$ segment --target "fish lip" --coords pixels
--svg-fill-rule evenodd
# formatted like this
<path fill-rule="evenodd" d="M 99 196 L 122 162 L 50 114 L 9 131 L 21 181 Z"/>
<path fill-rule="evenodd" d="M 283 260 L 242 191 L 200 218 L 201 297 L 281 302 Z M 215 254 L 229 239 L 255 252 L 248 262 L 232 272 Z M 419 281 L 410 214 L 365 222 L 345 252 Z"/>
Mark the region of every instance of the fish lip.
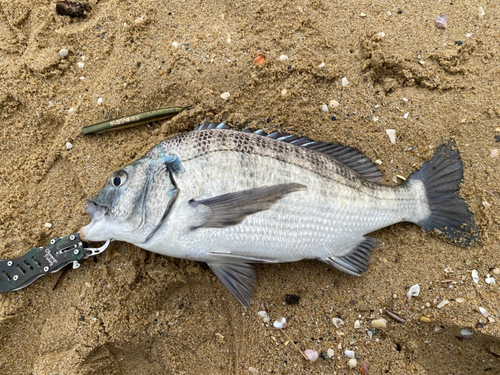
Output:
<path fill-rule="evenodd" d="M 89 215 L 91 215 L 92 219 L 97 221 L 102 219 L 105 215 L 107 212 L 109 208 L 105 206 L 99 204 L 91 200 L 87 200 L 87 204 L 86 211 Z"/>

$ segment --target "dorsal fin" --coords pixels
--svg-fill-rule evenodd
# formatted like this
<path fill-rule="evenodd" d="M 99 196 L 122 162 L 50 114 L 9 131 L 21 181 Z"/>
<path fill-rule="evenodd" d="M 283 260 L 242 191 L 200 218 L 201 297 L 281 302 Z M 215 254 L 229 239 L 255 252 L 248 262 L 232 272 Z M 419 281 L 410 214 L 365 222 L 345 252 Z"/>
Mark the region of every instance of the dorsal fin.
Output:
<path fill-rule="evenodd" d="M 353 148 L 339 144 L 314 141 L 306 137 L 300 137 L 278 132 L 267 133 L 261 129 L 254 132 L 248 129 L 243 132 L 251 133 L 306 148 L 325 154 L 341 164 L 357 173 L 369 182 L 378 183 L 383 179 L 383 172 L 379 170 L 377 166 L 365 155 L 361 152 Z M 196 130 L 219 129 L 234 129 L 225 123 L 217 124 L 206 122 L 201 125 L 194 128 Z"/>

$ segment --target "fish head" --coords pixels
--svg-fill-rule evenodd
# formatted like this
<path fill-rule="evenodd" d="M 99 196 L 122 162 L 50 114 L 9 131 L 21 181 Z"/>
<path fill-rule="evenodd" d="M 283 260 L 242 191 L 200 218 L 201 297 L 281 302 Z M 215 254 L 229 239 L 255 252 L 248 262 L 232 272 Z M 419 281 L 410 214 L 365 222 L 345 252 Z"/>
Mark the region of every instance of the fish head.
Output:
<path fill-rule="evenodd" d="M 105 186 L 98 195 L 87 201 L 87 213 L 91 215 L 92 219 L 90 223 L 82 228 L 80 232 L 82 239 L 89 241 L 104 241 L 110 239 L 124 241 L 137 244 L 147 241 L 154 233 L 162 223 L 176 199 L 178 190 L 172 175 L 173 171 L 169 166 L 169 159 L 164 156 L 154 157 L 148 155 L 113 173 L 109 178 Z"/>

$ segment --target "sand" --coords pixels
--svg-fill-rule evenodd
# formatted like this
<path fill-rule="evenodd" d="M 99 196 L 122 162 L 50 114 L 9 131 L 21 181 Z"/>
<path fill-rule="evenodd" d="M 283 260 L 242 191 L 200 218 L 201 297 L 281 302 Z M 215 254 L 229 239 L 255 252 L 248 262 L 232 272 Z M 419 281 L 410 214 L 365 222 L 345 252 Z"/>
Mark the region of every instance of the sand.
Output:
<path fill-rule="evenodd" d="M 469 248 L 460 248 L 411 224 L 399 224 L 372 234 L 379 240 L 367 273 L 360 277 L 347 276 L 316 260 L 257 267 L 258 280 L 251 308 L 245 311 L 207 268 L 197 263 L 160 256 L 124 243 L 113 243 L 106 252 L 65 273 L 55 291 L 51 291 L 61 273 L 47 275 L 25 289 L 0 295 L 0 374 L 246 374 L 251 366 L 261 374 L 356 374 L 364 361 L 372 374 L 500 374 L 500 276 L 492 273 L 500 264 L 500 184 L 498 173 L 500 157 L 491 158 L 491 150 L 500 148 L 493 136 L 500 134 L 499 28 L 500 8 L 495 1 L 461 2 L 422 0 L 417 2 L 376 0 L 351 2 L 335 1 L 105 1 L 91 0 L 89 17 L 72 19 L 55 14 L 55 2 L 2 0 L 0 7 L 0 259 L 20 257 L 31 247 L 46 245 L 52 236 L 66 236 L 89 222 L 84 200 L 96 194 L 112 172 L 126 165 L 165 138 L 190 130 L 205 120 L 226 121 L 238 127 L 269 128 L 357 147 L 373 160 L 381 160 L 385 184 L 392 185 L 394 175 L 408 176 L 430 157 L 437 146 L 453 138 L 466 165 L 461 193 L 474 214 L 483 241 Z M 107 119 L 170 105 L 193 105 L 191 109 L 171 120 L 101 135 L 81 136 L 81 127 Z M 288 337 L 302 350 L 334 351 L 333 358 L 307 362 Z M 387 318 L 387 328 L 368 334 L 372 319 Z M 347 366 L 346 349 L 354 350 L 358 364 L 354 371 Z M 441 12 L 449 18 L 446 30 L 437 29 L 434 21 Z M 410 286 L 419 283 L 421 295 L 408 301 L 406 294 Z M 385 316 L 384 309 L 392 310 L 407 320 L 403 325 Z M 286 334 L 272 327 L 273 320 L 287 317 Z M 297 305 L 284 304 L 286 293 L 301 296 Z M 256 312 L 266 309 L 272 321 L 266 326 Z M 396 129 L 396 144 L 391 143 L 385 129 Z M 252 62 L 261 53 L 267 58 L 264 67 Z M 488 309 L 494 322 L 480 315 L 479 306 Z M 487 273 L 497 278 L 496 286 L 484 283 Z M 338 329 L 331 323 L 336 316 L 346 324 Z M 459 335 L 465 327 L 474 333 L 465 339 Z M 340 106 L 320 111 L 334 99 Z M 477 285 L 470 276 L 474 268 L 480 276 Z M 58 55 L 61 48 L 70 51 L 64 59 Z M 480 18 L 478 4 L 486 14 Z M 343 76 L 350 84 L 342 87 Z M 445 299 L 449 304 L 436 308 Z"/>

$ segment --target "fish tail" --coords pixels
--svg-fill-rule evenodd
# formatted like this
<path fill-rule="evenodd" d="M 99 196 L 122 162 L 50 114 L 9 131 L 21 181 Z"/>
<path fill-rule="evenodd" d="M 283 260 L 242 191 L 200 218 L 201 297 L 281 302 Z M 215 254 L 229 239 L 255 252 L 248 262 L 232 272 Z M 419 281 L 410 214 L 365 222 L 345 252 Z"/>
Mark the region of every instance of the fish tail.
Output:
<path fill-rule="evenodd" d="M 463 177 L 463 164 L 459 152 L 453 142 L 439 146 L 435 151 L 431 160 L 424 163 L 421 168 L 409 177 L 407 183 L 411 184 L 418 180 L 424 185 L 428 206 L 428 215 L 415 223 L 429 231 L 435 230 L 452 242 L 465 247 L 470 246 L 472 242 L 480 240 L 478 230 L 474 221 L 473 215 L 469 210 L 463 198 L 458 195 L 459 187 Z"/>

